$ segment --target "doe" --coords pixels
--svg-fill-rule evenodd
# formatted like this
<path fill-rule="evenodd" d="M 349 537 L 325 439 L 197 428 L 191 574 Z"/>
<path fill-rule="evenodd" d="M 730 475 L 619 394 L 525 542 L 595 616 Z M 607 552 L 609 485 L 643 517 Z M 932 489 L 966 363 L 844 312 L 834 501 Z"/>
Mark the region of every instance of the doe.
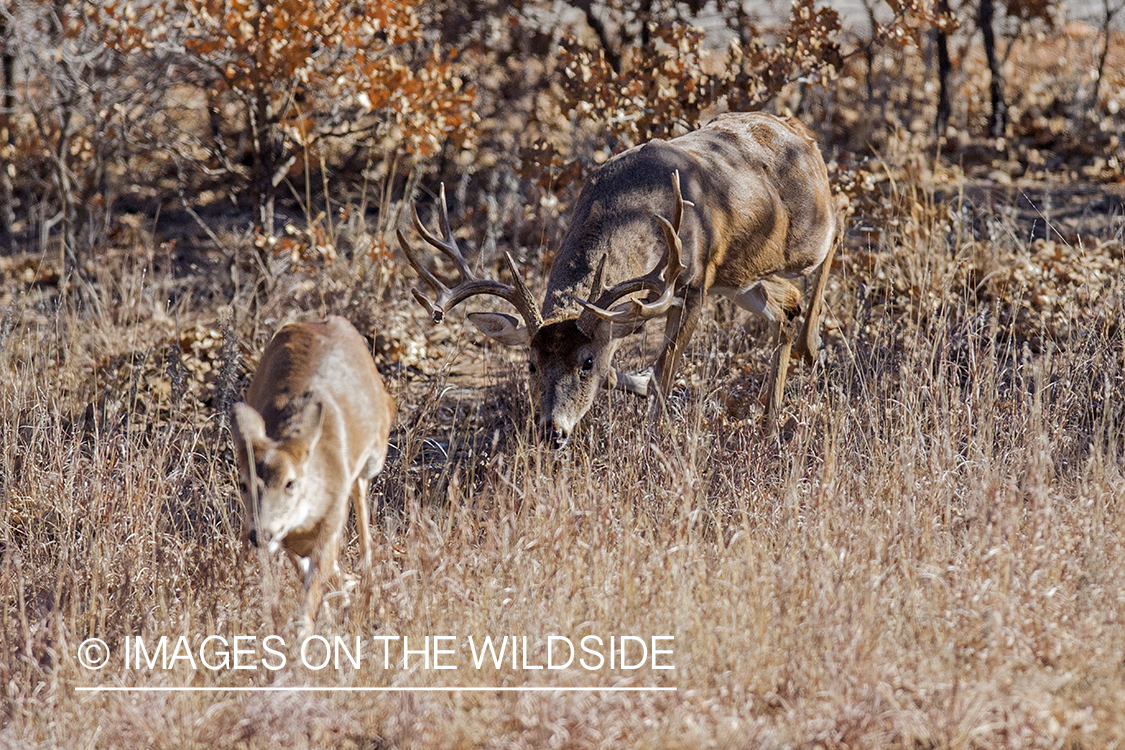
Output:
<path fill-rule="evenodd" d="M 370 480 L 383 468 L 394 407 L 363 338 L 346 319 L 333 316 L 320 321 L 291 323 L 280 329 L 266 349 L 248 390 L 246 402 L 234 406 L 234 433 L 243 505 L 243 538 L 252 544 L 265 546 L 271 554 L 284 548 L 304 579 L 300 630 L 311 633 L 319 609 L 325 577 L 339 574 L 337 558 L 348 513 L 349 495 L 354 505 L 364 569 L 371 568 L 371 541 L 367 494 Z"/>

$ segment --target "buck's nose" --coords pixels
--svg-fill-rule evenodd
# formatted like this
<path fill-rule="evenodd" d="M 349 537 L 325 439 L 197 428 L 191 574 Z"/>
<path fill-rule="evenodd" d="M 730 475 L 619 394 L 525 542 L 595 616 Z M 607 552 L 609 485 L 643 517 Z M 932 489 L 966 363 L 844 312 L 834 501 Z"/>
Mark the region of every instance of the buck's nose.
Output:
<path fill-rule="evenodd" d="M 249 531 L 248 537 L 250 542 L 253 546 L 257 547 L 259 546 L 257 530 L 253 529 Z"/>
<path fill-rule="evenodd" d="M 545 419 L 540 426 L 542 435 L 544 439 L 548 439 L 553 447 L 560 448 L 564 446 L 569 439 L 569 434 L 560 428 L 550 419 Z"/>

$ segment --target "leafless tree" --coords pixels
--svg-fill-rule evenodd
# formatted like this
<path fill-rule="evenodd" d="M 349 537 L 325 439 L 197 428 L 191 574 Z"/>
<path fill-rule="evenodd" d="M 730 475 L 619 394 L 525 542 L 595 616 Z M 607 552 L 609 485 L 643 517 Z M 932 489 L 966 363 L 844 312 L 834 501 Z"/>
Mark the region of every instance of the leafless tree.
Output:
<path fill-rule="evenodd" d="M 1114 18 L 1125 9 L 1125 0 L 1120 0 L 1115 4 L 1110 0 L 1102 0 L 1103 15 L 1102 20 L 1102 46 L 1098 58 L 1097 75 L 1087 108 L 1093 112 L 1097 108 L 1107 59 L 1111 42 L 1111 36 Z"/>
<path fill-rule="evenodd" d="M 990 136 L 995 138 L 1004 137 L 1007 124 L 1007 106 L 1004 94 L 1004 79 L 1002 67 L 997 50 L 994 22 L 995 12 L 993 0 L 980 0 L 978 7 L 978 24 L 982 33 L 985 54 L 990 74 L 990 113 L 988 131 Z"/>
<path fill-rule="evenodd" d="M 0 168 L 0 246 L 10 244 L 15 221 L 14 200 L 12 179 L 6 167 L 11 161 L 13 144 L 14 82 L 15 58 L 11 43 L 11 12 L 10 3 L 2 3 L 0 7 L 0 164 L 6 165 Z"/>

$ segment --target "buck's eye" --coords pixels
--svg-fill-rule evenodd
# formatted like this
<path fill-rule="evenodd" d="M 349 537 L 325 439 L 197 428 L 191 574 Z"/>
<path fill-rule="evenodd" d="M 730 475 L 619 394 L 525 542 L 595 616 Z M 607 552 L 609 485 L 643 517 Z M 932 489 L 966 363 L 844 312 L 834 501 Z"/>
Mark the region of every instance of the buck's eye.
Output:
<path fill-rule="evenodd" d="M 534 362 L 529 362 L 528 366 L 529 372 L 531 375 L 535 375 L 537 372 L 537 368 Z"/>
<path fill-rule="evenodd" d="M 588 357 L 583 361 L 581 369 L 583 373 L 588 373 L 592 371 L 594 366 L 594 358 L 592 357 Z"/>
<path fill-rule="evenodd" d="M 248 485 L 245 480 L 240 480 L 238 486 L 241 493 L 246 494 L 250 491 Z"/>
<path fill-rule="evenodd" d="M 285 491 L 291 493 L 295 490 L 295 480 L 291 479 L 286 482 Z"/>

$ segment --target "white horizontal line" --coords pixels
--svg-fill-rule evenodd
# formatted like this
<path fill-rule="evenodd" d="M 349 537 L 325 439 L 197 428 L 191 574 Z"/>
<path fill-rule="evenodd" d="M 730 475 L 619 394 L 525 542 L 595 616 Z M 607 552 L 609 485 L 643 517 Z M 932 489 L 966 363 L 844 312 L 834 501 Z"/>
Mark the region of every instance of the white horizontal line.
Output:
<path fill-rule="evenodd" d="M 371 692 L 378 693 L 409 692 L 676 692 L 678 687 L 556 687 L 538 686 L 516 687 L 489 686 L 433 687 L 377 687 L 291 686 L 169 687 L 140 687 L 95 686 L 91 687 L 76 687 L 75 691 L 86 692 Z"/>

